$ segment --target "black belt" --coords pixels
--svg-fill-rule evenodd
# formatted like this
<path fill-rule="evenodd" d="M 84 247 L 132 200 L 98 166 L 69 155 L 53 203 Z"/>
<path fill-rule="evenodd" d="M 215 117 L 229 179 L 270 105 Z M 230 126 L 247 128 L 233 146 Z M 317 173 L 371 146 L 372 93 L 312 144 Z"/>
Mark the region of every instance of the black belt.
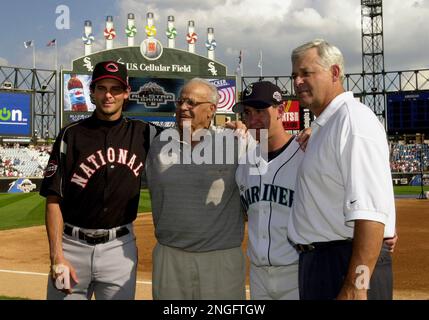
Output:
<path fill-rule="evenodd" d="M 109 231 L 107 230 L 99 235 L 95 234 L 95 235 L 88 234 L 79 229 L 78 234 L 78 238 L 88 243 L 89 244 L 93 245 L 105 243 L 114 239 L 110 239 Z M 116 238 L 122 237 L 123 236 L 129 233 L 129 231 L 127 227 L 121 227 L 117 229 L 116 230 Z M 64 232 L 66 235 L 73 236 L 73 227 L 66 224 L 64 227 Z"/>
<path fill-rule="evenodd" d="M 345 240 L 337 240 L 325 242 L 316 242 L 309 244 L 294 244 L 294 248 L 300 253 L 302 253 L 309 252 L 314 250 L 321 249 L 338 246 L 347 244 L 351 244 L 352 240 L 353 239 L 347 239 Z"/>

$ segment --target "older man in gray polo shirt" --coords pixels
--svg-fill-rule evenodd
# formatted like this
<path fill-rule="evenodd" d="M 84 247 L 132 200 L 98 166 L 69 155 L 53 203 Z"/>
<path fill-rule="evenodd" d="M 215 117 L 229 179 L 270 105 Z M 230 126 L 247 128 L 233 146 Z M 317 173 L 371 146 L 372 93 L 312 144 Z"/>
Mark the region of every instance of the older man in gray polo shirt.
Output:
<path fill-rule="evenodd" d="M 177 127 L 166 130 L 153 140 L 146 164 L 146 170 L 151 199 L 156 238 L 158 242 L 153 252 L 153 299 L 245 299 L 245 260 L 241 247 L 244 231 L 244 217 L 240 205 L 239 192 L 235 183 L 235 174 L 238 156 L 242 153 L 246 143 L 239 143 L 242 138 L 229 129 L 221 129 L 210 126 L 218 101 L 217 88 L 205 80 L 195 78 L 184 85 L 177 103 L 176 116 Z M 216 139 L 220 136 L 226 137 L 221 141 Z"/>

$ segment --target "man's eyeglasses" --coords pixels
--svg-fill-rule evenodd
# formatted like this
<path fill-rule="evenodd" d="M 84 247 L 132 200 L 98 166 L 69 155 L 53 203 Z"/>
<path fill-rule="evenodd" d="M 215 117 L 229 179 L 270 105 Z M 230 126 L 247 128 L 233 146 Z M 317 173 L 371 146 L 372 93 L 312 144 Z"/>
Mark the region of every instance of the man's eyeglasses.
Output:
<path fill-rule="evenodd" d="M 197 102 L 187 98 L 183 98 L 185 99 L 180 99 L 175 101 L 177 107 L 179 107 L 183 105 L 185 103 L 192 108 L 194 108 L 202 104 L 208 103 L 213 104 L 215 104 L 209 101 Z"/>

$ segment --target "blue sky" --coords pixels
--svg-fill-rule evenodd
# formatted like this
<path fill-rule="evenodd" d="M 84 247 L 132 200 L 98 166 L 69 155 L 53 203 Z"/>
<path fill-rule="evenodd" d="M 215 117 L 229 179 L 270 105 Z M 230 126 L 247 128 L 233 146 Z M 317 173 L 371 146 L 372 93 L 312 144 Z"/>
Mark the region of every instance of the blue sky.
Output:
<path fill-rule="evenodd" d="M 72 1 L 60 0 L 15 0 L 2 2 L 0 16 L 1 39 L 0 54 L 0 64 L 32 67 L 32 50 L 24 48 L 23 41 L 34 40 L 36 44 L 36 64 L 38 68 L 54 68 L 54 49 L 46 47 L 47 43 L 55 37 L 58 42 L 58 60 L 66 69 L 70 68 L 71 61 L 83 55 L 83 45 L 81 39 L 85 20 L 91 20 L 96 38 L 95 48 L 101 50 L 104 46 L 103 31 L 106 15 L 113 15 L 117 33 L 114 46 L 122 46 L 126 44 L 124 30 L 127 12 L 135 13 L 138 32 L 137 43 L 144 39 L 143 29 L 146 24 L 146 14 L 149 10 L 155 14 L 155 24 L 159 33 L 158 37 L 165 46 L 167 42 L 164 33 L 168 15 L 175 15 L 178 34 L 176 41 L 178 49 L 187 49 L 185 39 L 187 20 L 194 20 L 201 41 L 197 42 L 197 54 L 206 55 L 204 44 L 207 27 L 215 27 L 215 38 L 218 44 L 216 51 L 216 60 L 227 65 L 229 74 L 234 74 L 240 49 L 244 52 L 244 75 L 258 75 L 259 51 L 263 51 L 263 75 L 290 75 L 290 53 L 292 49 L 302 43 L 315 38 L 324 38 L 336 45 L 343 51 L 346 59 L 346 72 L 361 72 L 361 60 L 360 0 L 219 0 L 215 1 L 197 0 L 76 0 Z M 429 40 L 429 0 L 385 0 L 383 8 L 384 14 L 384 42 L 386 71 L 429 68 L 427 55 Z M 58 5 L 66 5 L 70 10 L 70 29 L 58 30 L 55 24 L 59 15 L 55 12 Z"/>
<path fill-rule="evenodd" d="M 51 39 L 57 39 L 60 53 L 62 48 L 68 43 L 72 41 L 80 38 L 83 31 L 83 25 L 85 20 L 92 20 L 94 26 L 103 24 L 106 15 L 114 15 L 117 10 L 116 5 L 117 1 L 110 0 L 96 1 L 86 0 L 88 1 L 78 0 L 71 1 L 51 0 L 32 1 L 28 0 L 15 0 L 8 2 L 2 1 L 0 25 L 2 31 L 1 38 L 0 57 L 5 59 L 12 65 L 32 67 L 31 49 L 25 49 L 23 45 L 23 41 L 34 40 L 36 45 L 36 53 L 42 56 L 38 56 L 37 66 L 48 68 L 54 66 L 53 61 L 43 61 L 43 55 L 52 53 L 53 48 L 47 48 L 46 45 Z M 56 12 L 57 7 L 61 5 L 66 5 L 70 10 L 70 29 L 64 29 L 60 30 L 56 28 L 56 21 L 59 16 Z M 67 60 L 63 60 L 59 57 L 60 61 L 67 64 Z"/>

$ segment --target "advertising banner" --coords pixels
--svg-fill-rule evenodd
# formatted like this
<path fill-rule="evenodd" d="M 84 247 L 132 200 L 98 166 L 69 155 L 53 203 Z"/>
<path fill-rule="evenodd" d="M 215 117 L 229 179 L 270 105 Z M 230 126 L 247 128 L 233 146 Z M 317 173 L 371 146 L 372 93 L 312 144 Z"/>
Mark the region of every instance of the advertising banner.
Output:
<path fill-rule="evenodd" d="M 235 78 L 229 77 L 225 79 L 207 79 L 217 87 L 220 98 L 218 104 L 216 113 L 229 113 L 233 114 L 232 107 L 235 103 L 236 87 L 236 83 Z"/>
<path fill-rule="evenodd" d="M 64 111 L 83 112 L 91 112 L 95 110 L 95 105 L 92 104 L 90 98 L 90 91 L 91 75 L 73 74 L 64 74 L 63 81 L 63 90 L 64 94 L 63 109 Z"/>
<path fill-rule="evenodd" d="M 293 100 L 287 100 L 283 102 L 283 105 L 284 110 L 282 122 L 283 120 L 283 126 L 285 130 L 300 130 L 300 114 L 299 101 Z"/>
<path fill-rule="evenodd" d="M 131 114 L 130 118 L 142 120 L 156 125 L 165 128 L 175 127 L 175 116 L 162 116 L 158 117 L 150 116 L 132 116 Z"/>
<path fill-rule="evenodd" d="M 0 94 L 0 136 L 25 136 L 27 137 L 32 136 L 32 124 L 31 101 L 31 93 L 2 92 Z"/>
<path fill-rule="evenodd" d="M 165 77 L 184 78 L 189 79 L 193 77 L 225 77 L 227 73 L 226 66 L 202 56 L 178 49 L 168 48 L 163 48 L 154 59 L 148 56 L 146 52 L 142 52 L 141 47 L 129 47 L 117 48 L 113 50 L 106 50 L 82 57 L 73 61 L 72 65 L 74 72 L 83 74 L 92 72 L 95 65 L 101 61 L 112 60 L 126 65 L 130 77 L 137 77 L 144 74 L 150 77 Z M 147 47 L 142 42 L 143 48 Z M 161 47 L 159 41 L 157 45 Z"/>
<path fill-rule="evenodd" d="M 158 117 L 158 118 L 174 116 L 176 107 L 175 102 L 179 97 L 180 91 L 186 80 L 182 78 L 163 78 L 141 77 L 130 77 L 129 82 L 131 90 L 130 95 L 124 110 L 124 114 L 128 116 L 137 118 Z M 70 122 L 79 120 L 90 116 L 95 109 L 95 105 L 91 103 L 90 92 L 91 75 L 81 74 L 64 73 L 63 78 L 63 126 Z M 231 77 L 207 79 L 217 87 L 220 97 L 217 113 L 233 113 L 231 109 L 235 102 L 235 79 Z M 171 122 L 167 120 L 163 122 Z"/>

